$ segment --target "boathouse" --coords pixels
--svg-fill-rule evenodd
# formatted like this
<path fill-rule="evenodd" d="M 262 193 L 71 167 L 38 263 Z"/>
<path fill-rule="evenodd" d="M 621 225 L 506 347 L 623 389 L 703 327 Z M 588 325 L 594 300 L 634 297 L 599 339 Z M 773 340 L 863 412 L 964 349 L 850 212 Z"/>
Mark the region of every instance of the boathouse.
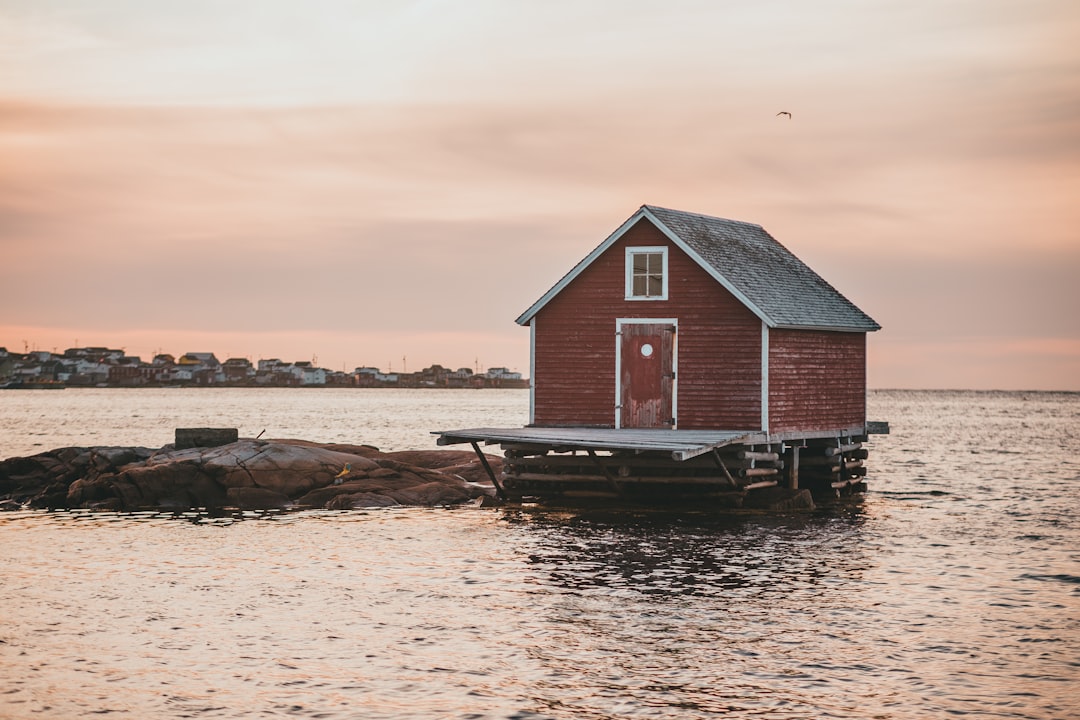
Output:
<path fill-rule="evenodd" d="M 806 484 L 827 490 L 861 484 L 865 453 L 860 444 L 874 428 L 866 419 L 866 340 L 880 326 L 769 234 L 761 225 L 646 205 L 634 213 L 516 320 L 530 329 L 531 359 L 530 424 L 518 432 L 478 429 L 441 434 L 440 442 L 499 442 L 507 452 L 506 484 L 565 490 L 584 481 L 623 495 L 628 486 L 685 484 L 728 491 L 782 482 L 799 487 L 799 450 L 803 451 Z M 552 452 L 585 459 L 553 462 Z"/>

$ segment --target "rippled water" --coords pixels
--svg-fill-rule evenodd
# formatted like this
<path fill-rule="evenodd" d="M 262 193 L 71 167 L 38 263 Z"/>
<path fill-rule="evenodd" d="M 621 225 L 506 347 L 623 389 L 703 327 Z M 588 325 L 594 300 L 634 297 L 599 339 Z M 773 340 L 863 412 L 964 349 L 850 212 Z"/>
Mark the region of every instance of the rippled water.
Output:
<path fill-rule="evenodd" d="M 367 443 L 386 451 L 433 447 L 431 430 L 489 426 L 516 427 L 528 422 L 528 390 L 449 390 L 317 388 L 223 388 L 89 389 L 67 388 L 63 390 L 12 390 L 0 392 L 0 458 L 24 456 L 63 446 L 138 445 L 155 448 L 173 442 L 176 427 L 237 427 L 241 437 L 298 438 L 319 442 Z"/>
<path fill-rule="evenodd" d="M 431 718 L 893 718 L 1075 718 L 1080 651 L 1080 395 L 878 392 L 870 398 L 871 417 L 890 420 L 894 434 L 872 441 L 870 491 L 862 501 L 789 516 L 474 508 L 292 513 L 213 519 L 155 514 L 0 513 L 0 607 L 0 718 L 81 717 L 106 713 L 133 718 L 220 717 Z M 523 422 L 528 394 L 422 392 L 403 396 L 400 447 L 433 447 L 429 429 Z M 363 431 L 341 427 L 360 409 L 323 423 L 327 407 L 362 400 L 288 390 L 304 409 L 257 408 L 257 421 L 221 412 L 246 433 L 276 415 L 281 433 L 313 439 L 375 442 Z M 396 399 L 384 394 L 380 413 L 392 426 Z M 143 433 L 153 403 L 128 430 Z M 108 445 L 134 442 L 120 427 Z M 8 426 L 10 406 L 0 404 L 0 423 Z"/>

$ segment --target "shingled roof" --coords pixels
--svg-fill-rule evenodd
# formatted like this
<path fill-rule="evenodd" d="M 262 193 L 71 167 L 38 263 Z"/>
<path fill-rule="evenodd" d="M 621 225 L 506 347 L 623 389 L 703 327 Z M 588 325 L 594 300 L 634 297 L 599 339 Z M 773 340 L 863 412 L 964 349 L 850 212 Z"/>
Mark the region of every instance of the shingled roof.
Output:
<path fill-rule="evenodd" d="M 608 248 L 640 220 L 649 221 L 770 327 L 864 332 L 879 330 L 880 326 L 776 240 L 759 225 L 647 205 L 643 206 L 566 275 L 539 300 L 517 319 L 518 324 L 527 324 L 537 312 Z"/>

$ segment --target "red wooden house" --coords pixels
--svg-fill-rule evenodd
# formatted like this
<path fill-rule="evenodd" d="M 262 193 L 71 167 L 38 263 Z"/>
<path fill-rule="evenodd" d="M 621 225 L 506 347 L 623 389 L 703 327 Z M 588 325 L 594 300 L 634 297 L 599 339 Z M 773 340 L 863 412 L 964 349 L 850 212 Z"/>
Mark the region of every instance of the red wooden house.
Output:
<path fill-rule="evenodd" d="M 757 225 L 644 205 L 516 320 L 531 329 L 533 395 L 530 419 L 535 426 L 590 426 L 620 428 L 755 429 L 770 433 L 851 428 L 865 424 L 866 370 L 866 334 L 881 327 Z"/>
<path fill-rule="evenodd" d="M 506 452 L 503 482 L 521 494 L 627 493 L 676 485 L 696 493 L 739 492 L 784 482 L 790 488 L 799 488 L 800 451 L 804 459 L 804 484 L 825 492 L 862 485 L 866 452 L 860 445 L 871 428 L 866 418 L 866 334 L 881 327 L 758 225 L 645 205 L 630 217 L 516 320 L 531 332 L 530 426 L 519 430 L 486 428 L 441 432 L 440 444 L 487 442 L 501 444 Z"/>

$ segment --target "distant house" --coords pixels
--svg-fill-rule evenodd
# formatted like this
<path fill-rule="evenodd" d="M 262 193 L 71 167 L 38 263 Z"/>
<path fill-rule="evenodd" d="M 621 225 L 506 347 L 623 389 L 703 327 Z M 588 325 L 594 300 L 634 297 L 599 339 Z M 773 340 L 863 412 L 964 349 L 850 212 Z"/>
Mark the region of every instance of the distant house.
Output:
<path fill-rule="evenodd" d="M 303 374 L 301 377 L 301 385 L 327 385 L 327 373 L 326 369 L 309 365 L 303 369 Z"/>
<path fill-rule="evenodd" d="M 396 385 L 398 382 L 398 375 L 394 373 L 384 373 L 376 367 L 357 367 L 353 373 L 356 384 L 361 387 L 378 387 L 388 385 Z"/>
<path fill-rule="evenodd" d="M 4 347 L 0 347 L 0 380 L 5 380 L 11 376 L 14 366 L 14 362 L 9 352 Z"/>
<path fill-rule="evenodd" d="M 254 378 L 256 371 L 251 362 L 246 358 L 228 358 L 222 365 L 222 371 L 226 382 L 233 383 L 246 383 L 249 379 Z"/>
<path fill-rule="evenodd" d="M 67 370 L 71 373 L 67 380 L 70 385 L 97 385 L 108 381 L 111 365 L 97 360 L 95 356 L 87 355 L 78 359 L 73 363 L 68 363 Z"/>
<path fill-rule="evenodd" d="M 173 368 L 169 374 L 169 381 L 173 383 L 184 384 L 192 382 L 194 379 L 194 371 L 188 366 L 178 365 Z"/>
<path fill-rule="evenodd" d="M 213 385 L 225 381 L 225 375 L 222 370 L 220 362 L 213 353 L 195 352 L 184 353 L 177 361 L 176 368 L 173 373 L 174 378 L 179 379 L 180 375 L 190 373 L 190 381 L 198 385 Z M 176 371 L 187 371 L 180 374 Z"/>
<path fill-rule="evenodd" d="M 495 367 L 487 370 L 485 377 L 490 380 L 522 380 L 522 374 L 518 372 L 512 372 L 504 367 Z"/>
<path fill-rule="evenodd" d="M 193 352 L 183 354 L 178 360 L 176 364 L 185 367 L 199 366 L 204 369 L 216 369 L 220 367 L 221 363 L 213 353 Z"/>
<path fill-rule="evenodd" d="M 108 366 L 107 382 L 111 385 L 130 387 L 145 385 L 147 381 L 147 376 L 138 365 L 124 364 L 116 364 Z"/>
<path fill-rule="evenodd" d="M 449 384 L 448 380 L 450 373 L 448 369 L 438 364 L 436 364 L 423 369 L 418 373 L 413 373 L 409 383 L 421 387 L 445 387 Z"/>
<path fill-rule="evenodd" d="M 881 327 L 790 252 L 759 225 L 646 205 L 639 209 L 516 320 L 531 329 L 532 364 L 531 422 L 538 426 L 587 426 L 621 428 L 741 429 L 777 433 L 859 428 L 865 424 L 866 370 L 866 334 Z"/>
<path fill-rule="evenodd" d="M 101 362 L 114 362 L 126 355 L 122 349 L 112 349 L 105 347 L 95 347 L 71 348 L 65 350 L 64 357 L 68 359 L 89 359 Z"/>
<path fill-rule="evenodd" d="M 300 361 L 284 366 L 279 366 L 275 369 L 279 372 L 284 371 L 293 378 L 290 384 L 301 385 L 326 385 L 326 369 L 315 367 L 310 361 Z"/>

